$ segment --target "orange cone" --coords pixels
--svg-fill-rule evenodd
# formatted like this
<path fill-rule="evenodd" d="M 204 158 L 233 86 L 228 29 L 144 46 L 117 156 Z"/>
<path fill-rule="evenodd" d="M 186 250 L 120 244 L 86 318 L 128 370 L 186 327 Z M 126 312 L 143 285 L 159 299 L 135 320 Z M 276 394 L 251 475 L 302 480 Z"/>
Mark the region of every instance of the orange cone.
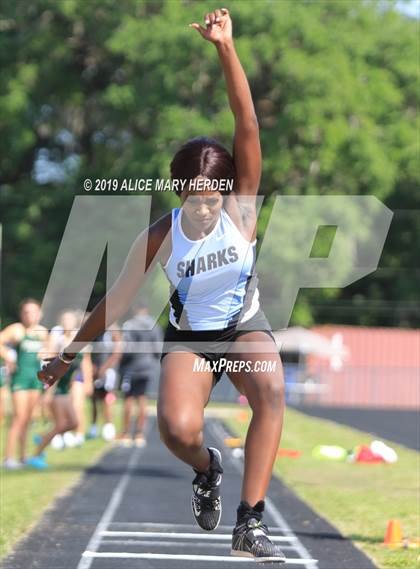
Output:
<path fill-rule="evenodd" d="M 389 520 L 387 526 L 384 542 L 385 545 L 391 548 L 394 547 L 398 547 L 402 546 L 403 541 L 402 530 L 401 524 L 399 520 Z"/>
<path fill-rule="evenodd" d="M 237 418 L 238 422 L 243 423 L 247 423 L 249 420 L 249 416 L 248 411 L 244 410 L 242 410 L 237 414 Z"/>
<path fill-rule="evenodd" d="M 242 439 L 240 438 L 225 438 L 224 441 L 225 445 L 230 448 L 235 448 L 242 447 Z"/>

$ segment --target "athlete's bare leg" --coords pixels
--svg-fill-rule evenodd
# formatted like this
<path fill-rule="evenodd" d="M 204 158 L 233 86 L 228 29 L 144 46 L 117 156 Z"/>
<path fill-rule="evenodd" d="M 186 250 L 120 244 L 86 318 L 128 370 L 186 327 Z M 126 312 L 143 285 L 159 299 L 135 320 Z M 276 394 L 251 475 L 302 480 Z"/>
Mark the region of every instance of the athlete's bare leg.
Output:
<path fill-rule="evenodd" d="M 14 458 L 17 445 L 19 442 L 19 452 L 21 461 L 25 459 L 27 431 L 33 409 L 39 399 L 40 392 L 35 390 L 20 390 L 12 393 L 13 416 L 7 437 L 5 456 L 5 460 Z"/>
<path fill-rule="evenodd" d="M 106 398 L 108 397 L 106 395 L 102 402 L 103 410 L 104 422 L 107 423 L 113 423 L 113 411 L 114 403 L 110 401 Z"/>
<path fill-rule="evenodd" d="M 53 399 L 53 390 L 47 389 L 46 391 L 42 392 L 40 400 L 42 422 L 52 421 L 53 419 L 51 408 L 51 404 Z"/>
<path fill-rule="evenodd" d="M 227 358 L 232 361 L 239 360 L 246 360 L 251 362 L 252 371 L 228 372 L 229 377 L 241 393 L 245 394 L 252 409 L 252 417 L 247 434 L 245 446 L 245 465 L 241 499 L 246 501 L 252 506 L 265 497 L 272 473 L 272 469 L 280 442 L 284 411 L 284 386 L 282 366 L 276 345 L 270 337 L 263 332 L 255 331 L 242 335 L 235 341 Z M 253 342 L 265 343 L 260 353 L 235 353 L 235 342 Z M 271 362 L 275 365 L 275 371 L 255 371 L 255 363 L 264 360 Z"/>
<path fill-rule="evenodd" d="M 12 393 L 13 414 L 12 419 L 7 436 L 7 439 L 5 453 L 5 460 L 13 459 L 16 451 L 17 442 L 23 429 L 26 418 L 26 401 L 28 397 L 26 390 L 20 390 Z"/>
<path fill-rule="evenodd" d="M 78 425 L 76 432 L 84 437 L 85 429 L 85 413 L 84 411 L 86 396 L 84 383 L 79 381 L 73 381 L 71 387 L 71 398 Z"/>
<path fill-rule="evenodd" d="M 20 459 L 23 463 L 26 459 L 26 451 L 28 431 L 31 423 L 32 417 L 37 406 L 40 400 L 41 394 L 40 390 L 31 390 L 26 391 L 27 394 L 24 414 L 25 418 L 19 435 L 19 449 Z"/>
<path fill-rule="evenodd" d="M 136 398 L 137 406 L 137 412 L 136 429 L 137 433 L 144 433 L 144 429 L 147 418 L 147 399 L 146 395 L 142 395 Z"/>
<path fill-rule="evenodd" d="M 35 452 L 35 456 L 39 456 L 57 434 L 62 434 L 77 428 L 77 421 L 70 395 L 61 395 L 59 396 L 55 396 L 52 401 L 51 406 L 54 422 L 52 429 L 45 434 Z"/>
<path fill-rule="evenodd" d="M 208 371 L 199 372 L 194 370 L 194 361 L 201 357 L 187 352 L 174 352 L 166 355 L 162 361 L 158 403 L 158 420 L 161 438 L 172 453 L 180 459 L 200 472 L 204 472 L 209 468 L 210 462 L 209 453 L 203 444 L 204 408 L 210 396 L 213 382 L 213 373 Z"/>
<path fill-rule="evenodd" d="M 97 424 L 99 412 L 99 406 L 101 403 L 101 398 L 96 390 L 94 390 L 91 396 L 91 420 L 93 425 Z"/>
<path fill-rule="evenodd" d="M 7 387 L 0 387 L 0 426 L 3 426 L 4 422 L 7 394 Z"/>
<path fill-rule="evenodd" d="M 123 433 L 129 435 L 131 435 L 131 425 L 133 405 L 134 398 L 131 396 L 125 398 L 124 402 L 123 411 Z"/>

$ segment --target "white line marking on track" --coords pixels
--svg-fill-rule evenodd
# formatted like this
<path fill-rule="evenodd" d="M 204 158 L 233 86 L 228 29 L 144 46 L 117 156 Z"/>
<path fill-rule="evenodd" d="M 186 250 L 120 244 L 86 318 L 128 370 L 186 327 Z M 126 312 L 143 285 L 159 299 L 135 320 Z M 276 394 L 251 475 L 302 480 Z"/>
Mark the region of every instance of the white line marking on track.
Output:
<path fill-rule="evenodd" d="M 286 521 L 280 513 L 270 498 L 266 497 L 265 501 L 267 508 L 267 510 L 276 523 L 281 524 L 285 527 L 286 531 L 292 532 Z M 296 536 L 296 549 L 302 558 L 310 558 L 309 553 L 305 547 Z M 312 559 L 306 566 L 307 569 L 316 569 L 317 565 L 317 561 Z"/>
<path fill-rule="evenodd" d="M 232 541 L 232 534 L 218 534 L 210 533 L 206 534 L 188 533 L 162 532 L 145 532 L 123 531 L 101 531 L 99 535 L 109 537 L 148 537 L 182 539 L 191 539 L 199 541 L 203 540 L 215 540 L 213 541 L 221 540 Z M 285 542 L 294 541 L 298 539 L 296 536 L 271 536 L 274 541 Z"/>
<path fill-rule="evenodd" d="M 111 522 L 108 527 L 110 528 L 114 528 L 127 526 L 129 528 L 138 528 L 139 530 L 144 529 L 149 531 L 156 529 L 163 529 L 170 530 L 174 529 L 186 531 L 191 530 L 196 530 L 198 535 L 202 535 L 202 530 L 198 528 L 197 524 L 179 524 L 165 523 L 143 522 Z M 226 531 L 231 534 L 233 527 L 232 525 L 219 525 L 218 528 L 221 531 Z M 279 531 L 280 533 L 284 529 L 280 527 L 271 526 L 270 531 L 274 532 Z"/>
<path fill-rule="evenodd" d="M 205 547 L 206 549 L 215 548 L 222 548 L 226 549 L 226 544 L 222 542 L 220 543 L 201 543 L 197 542 L 177 541 L 175 544 L 173 541 L 151 540 L 138 540 L 134 539 L 130 540 L 108 539 L 101 539 L 101 546 L 105 544 L 110 545 L 120 545 L 143 546 L 175 547 L 173 546 L 179 547 Z M 295 550 L 296 548 L 291 545 L 282 545 L 282 550 Z"/>
<path fill-rule="evenodd" d="M 255 563 L 255 558 L 249 558 L 230 556 L 195 555 L 169 554 L 136 553 L 128 553 L 98 552 L 84 551 L 83 557 L 90 560 L 97 558 L 133 559 L 148 559 L 175 560 L 221 562 L 248 562 Z M 316 560 L 311 559 L 293 558 L 287 558 L 285 564 L 305 565 Z"/>
<path fill-rule="evenodd" d="M 310 558 L 310 554 L 302 543 L 297 537 L 292 530 L 273 502 L 269 497 L 265 497 L 265 502 L 267 507 L 267 511 L 273 519 L 275 523 L 279 526 L 284 533 L 289 533 L 296 538 L 296 549 L 301 557 L 306 562 L 304 563 L 306 569 L 317 569 L 318 565 L 318 561 L 314 559 Z M 231 436 L 224 428 L 220 422 L 212 421 L 210 424 L 210 429 L 215 437 L 221 441 L 224 445 L 224 439 Z M 231 456 L 230 458 L 232 463 L 241 474 L 243 470 L 243 463 L 242 459 Z"/>
<path fill-rule="evenodd" d="M 96 552 L 100 545 L 101 538 L 101 534 L 108 526 L 121 502 L 122 498 L 134 469 L 135 468 L 144 449 L 135 449 L 132 454 L 128 463 L 126 472 L 123 475 L 112 493 L 111 498 L 100 520 L 97 525 L 93 534 L 86 548 L 92 553 Z M 86 551 L 82 556 L 82 557 L 76 569 L 90 569 L 91 565 L 93 561 L 93 557 L 85 556 Z"/>

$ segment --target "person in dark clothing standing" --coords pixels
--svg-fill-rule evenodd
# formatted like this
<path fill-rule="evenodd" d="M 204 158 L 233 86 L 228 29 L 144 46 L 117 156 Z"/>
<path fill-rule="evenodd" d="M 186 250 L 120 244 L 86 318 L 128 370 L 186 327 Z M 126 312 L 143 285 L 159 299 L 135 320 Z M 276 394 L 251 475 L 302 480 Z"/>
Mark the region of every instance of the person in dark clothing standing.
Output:
<path fill-rule="evenodd" d="M 143 304 L 138 304 L 133 317 L 124 323 L 122 330 L 124 346 L 124 354 L 120 363 L 121 390 L 124 396 L 123 419 L 123 430 L 119 438 L 120 442 L 128 446 L 132 444 L 132 425 L 133 413 L 136 407 L 134 444 L 139 447 L 145 446 L 146 442 L 144 431 L 147 415 L 147 399 L 146 394 L 148 382 L 156 371 L 156 364 L 161 352 L 162 331 L 159 325 L 153 326 L 154 321 L 149 314 L 148 308 Z"/>

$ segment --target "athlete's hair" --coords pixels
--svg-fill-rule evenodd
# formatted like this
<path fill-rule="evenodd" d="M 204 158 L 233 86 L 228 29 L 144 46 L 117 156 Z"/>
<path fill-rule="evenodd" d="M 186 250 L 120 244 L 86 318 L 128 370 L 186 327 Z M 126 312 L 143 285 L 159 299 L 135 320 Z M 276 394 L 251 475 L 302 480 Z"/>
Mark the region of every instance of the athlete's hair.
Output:
<path fill-rule="evenodd" d="M 25 298 L 18 304 L 19 313 L 25 305 L 30 304 L 35 304 L 39 307 L 41 307 L 41 302 L 33 298 L 27 297 L 29 298 Z"/>
<path fill-rule="evenodd" d="M 171 179 L 185 179 L 189 180 L 201 175 L 210 179 L 225 180 L 235 180 L 235 169 L 233 157 L 225 147 L 220 143 L 213 139 L 205 137 L 198 137 L 190 140 L 183 144 L 181 148 L 176 153 L 170 165 Z M 229 190 L 223 189 L 219 193 L 229 193 Z M 181 194 L 181 190 L 176 190 L 177 195 Z"/>

